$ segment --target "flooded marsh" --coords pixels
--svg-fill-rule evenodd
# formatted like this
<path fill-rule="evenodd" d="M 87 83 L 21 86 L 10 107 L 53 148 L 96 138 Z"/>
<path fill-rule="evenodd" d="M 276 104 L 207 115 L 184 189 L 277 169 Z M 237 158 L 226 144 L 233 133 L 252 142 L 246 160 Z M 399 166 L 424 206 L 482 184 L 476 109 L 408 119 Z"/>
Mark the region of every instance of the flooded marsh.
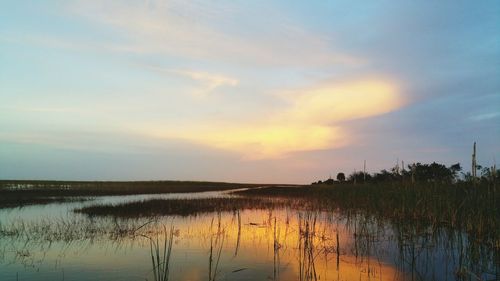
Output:
<path fill-rule="evenodd" d="M 90 199 L 86 201 L 31 206 L 0 210 L 0 280 L 7 280 L 495 280 L 499 275 L 497 249 L 490 247 L 489 242 L 472 237 L 467 232 L 438 225 L 410 222 L 406 223 L 373 213 L 342 209 L 332 203 L 330 207 L 312 198 L 261 197 L 236 195 L 225 191 L 205 193 L 117 196 Z"/>

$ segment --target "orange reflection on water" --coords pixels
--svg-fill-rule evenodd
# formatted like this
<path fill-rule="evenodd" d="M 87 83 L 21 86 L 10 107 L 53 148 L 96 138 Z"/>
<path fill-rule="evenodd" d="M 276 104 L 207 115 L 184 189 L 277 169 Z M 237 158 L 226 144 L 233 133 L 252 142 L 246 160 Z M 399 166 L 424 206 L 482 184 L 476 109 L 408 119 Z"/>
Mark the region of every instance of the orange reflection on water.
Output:
<path fill-rule="evenodd" d="M 172 273 L 175 280 L 207 280 L 210 253 L 214 260 L 219 260 L 218 268 L 212 265 L 212 272 L 216 271 L 221 280 L 283 280 L 406 280 L 404 275 L 393 265 L 385 261 L 376 251 L 370 253 L 365 244 L 355 243 L 352 232 L 342 220 L 319 213 L 301 213 L 283 210 L 267 211 L 246 210 L 241 212 L 206 215 L 195 218 L 185 219 L 180 218 L 173 221 L 179 233 L 174 249 L 173 262 L 181 256 L 192 261 L 190 270 L 175 268 Z M 203 253 L 198 257 L 190 257 L 185 254 L 197 249 Z M 196 265 L 203 265 L 205 262 L 204 275 Z M 218 250 L 220 246 L 221 251 L 219 257 Z"/>
<path fill-rule="evenodd" d="M 36 270 L 23 273 L 21 280 L 59 280 L 61 275 L 70 276 L 80 276 L 82 280 L 153 280 L 152 247 L 151 240 L 158 244 L 160 257 L 164 253 L 163 242 L 170 237 L 170 226 L 174 227 L 172 234 L 172 251 L 169 261 L 169 280 L 283 280 L 411 280 L 394 265 L 394 256 L 385 251 L 383 241 L 377 240 L 376 229 L 367 224 L 359 224 L 359 220 L 348 221 L 332 213 L 301 212 L 289 209 L 274 210 L 248 210 L 233 212 L 204 214 L 194 217 L 164 217 L 157 222 L 109 220 L 111 228 L 125 229 L 126 225 L 135 230 L 142 226 L 139 231 L 129 236 L 115 238 L 104 235 L 82 237 L 74 234 L 70 240 L 43 243 L 30 236 L 28 241 L 0 241 L 4 245 L 8 245 L 9 253 L 26 253 L 21 256 L 15 255 L 16 263 L 34 263 L 28 267 Z M 10 278 L 24 267 L 0 268 L 0 275 Z M 66 229 L 73 230 L 73 226 L 64 224 Z M 81 226 L 75 225 L 77 231 Z M 161 257 L 160 264 L 165 261 Z"/>

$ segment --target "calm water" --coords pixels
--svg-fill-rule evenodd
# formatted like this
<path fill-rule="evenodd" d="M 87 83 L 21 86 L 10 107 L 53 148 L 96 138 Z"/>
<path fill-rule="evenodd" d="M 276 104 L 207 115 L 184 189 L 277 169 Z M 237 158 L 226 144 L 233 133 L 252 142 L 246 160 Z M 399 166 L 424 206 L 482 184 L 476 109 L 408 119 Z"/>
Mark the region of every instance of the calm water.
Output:
<path fill-rule="evenodd" d="M 163 252 L 163 243 L 169 236 L 171 226 L 173 238 L 172 251 L 169 263 L 169 280 L 375 280 L 479 280 L 496 280 L 498 269 L 490 257 L 492 253 L 486 249 L 472 247 L 464 234 L 449 231 L 425 232 L 413 235 L 410 226 L 397 226 L 363 215 L 344 216 L 337 213 L 307 212 L 290 209 L 268 210 L 242 210 L 238 212 L 212 213 L 188 217 L 162 217 L 156 220 L 146 219 L 133 220 L 91 219 L 71 212 L 75 208 L 98 202 L 114 203 L 154 198 L 195 198 L 231 196 L 223 192 L 208 192 L 204 193 L 102 197 L 89 202 L 57 204 L 0 210 L 0 222 L 4 231 L 0 237 L 0 280 L 154 280 L 151 254 L 158 240 L 160 256 Z M 134 232 L 126 232 L 125 229 L 139 229 Z"/>

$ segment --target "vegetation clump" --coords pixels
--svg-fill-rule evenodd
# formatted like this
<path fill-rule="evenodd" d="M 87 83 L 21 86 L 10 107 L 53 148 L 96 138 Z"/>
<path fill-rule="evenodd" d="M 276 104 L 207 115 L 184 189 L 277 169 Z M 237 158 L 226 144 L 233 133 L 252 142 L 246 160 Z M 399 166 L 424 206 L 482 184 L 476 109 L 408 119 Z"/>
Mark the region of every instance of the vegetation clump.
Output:
<path fill-rule="evenodd" d="M 178 215 L 183 216 L 196 215 L 201 213 L 234 211 L 245 209 L 272 209 L 287 206 L 287 203 L 283 200 L 275 199 L 271 199 L 240 197 L 234 197 L 232 198 L 214 198 L 192 199 L 155 199 L 117 204 L 110 204 L 96 205 L 85 207 L 75 210 L 75 212 L 85 214 L 89 216 L 110 216 L 128 218 L 161 216 L 166 215 Z"/>

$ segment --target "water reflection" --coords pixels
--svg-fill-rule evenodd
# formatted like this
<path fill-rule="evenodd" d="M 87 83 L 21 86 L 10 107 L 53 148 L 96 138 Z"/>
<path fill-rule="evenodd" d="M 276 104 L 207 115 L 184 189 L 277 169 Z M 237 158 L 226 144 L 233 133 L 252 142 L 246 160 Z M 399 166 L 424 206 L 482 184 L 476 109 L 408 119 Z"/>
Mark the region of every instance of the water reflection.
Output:
<path fill-rule="evenodd" d="M 436 229 L 421 229 L 415 225 L 395 225 L 364 214 L 340 215 L 334 212 L 310 212 L 284 208 L 276 210 L 241 210 L 234 212 L 204 214 L 194 217 L 164 217 L 153 220 L 148 219 L 124 220 L 108 218 L 92 219 L 74 215 L 54 220 L 10 221 L 1 225 L 0 254 L 0 280 L 98 280 L 195 280 L 428 280 L 493 280 L 498 277 L 498 265 L 494 261 L 493 250 L 483 248 L 461 233 Z"/>

